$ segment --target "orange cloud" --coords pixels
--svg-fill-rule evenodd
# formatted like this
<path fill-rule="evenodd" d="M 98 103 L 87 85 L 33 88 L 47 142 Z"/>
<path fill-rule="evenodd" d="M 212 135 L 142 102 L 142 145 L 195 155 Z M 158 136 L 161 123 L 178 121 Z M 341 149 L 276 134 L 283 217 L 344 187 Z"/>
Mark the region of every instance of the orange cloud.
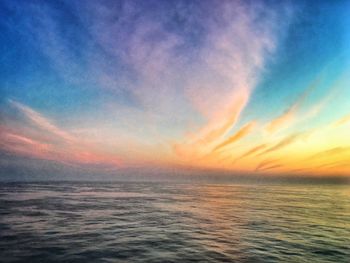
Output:
<path fill-rule="evenodd" d="M 347 115 L 343 117 L 334 123 L 334 126 L 337 127 L 341 126 L 349 122 L 350 122 L 350 114 L 348 115 Z"/>
<path fill-rule="evenodd" d="M 230 128 L 232 128 L 236 122 L 248 99 L 248 95 L 241 94 L 241 96 L 235 99 L 231 102 L 232 106 L 220 114 L 215 118 L 211 121 L 198 132 L 199 136 L 196 136 L 200 138 L 194 139 L 194 143 L 195 142 L 203 144 L 208 144 L 220 138 L 228 132 Z"/>
<path fill-rule="evenodd" d="M 277 161 L 278 160 L 266 160 L 264 161 L 263 161 L 260 163 L 258 165 L 255 169 L 255 171 L 263 170 L 264 168 L 269 167 L 272 165 L 275 165 Z"/>
<path fill-rule="evenodd" d="M 350 147 L 334 147 L 336 148 L 327 149 L 329 150 L 322 151 L 310 157 L 310 159 L 315 159 L 327 157 L 335 155 L 342 154 L 346 152 L 350 152 Z"/>
<path fill-rule="evenodd" d="M 262 168 L 258 171 L 263 171 L 270 170 L 283 167 L 283 165 L 277 164 L 276 165 L 272 165 L 267 167 Z"/>
<path fill-rule="evenodd" d="M 297 105 L 293 105 L 293 106 L 286 110 L 283 114 L 278 117 L 274 119 L 269 123 L 267 124 L 266 129 L 267 131 L 271 133 L 274 132 L 282 127 L 288 123 L 291 123 L 294 119 L 295 113 L 297 109 Z"/>
<path fill-rule="evenodd" d="M 254 122 L 250 122 L 244 126 L 233 135 L 223 142 L 216 146 L 213 150 L 213 152 L 214 152 L 222 148 L 239 140 L 245 136 L 250 133 L 255 124 Z"/>
<path fill-rule="evenodd" d="M 242 159 L 251 155 L 257 152 L 266 148 L 268 146 L 265 144 L 261 144 L 257 146 L 252 148 L 236 159 L 234 162 L 239 161 L 237 160 Z"/>
<path fill-rule="evenodd" d="M 295 116 L 296 113 L 307 97 L 315 88 L 318 83 L 318 79 L 308 87 L 305 90 L 293 104 L 287 109 L 285 111 L 283 114 L 272 120 L 266 125 L 266 130 L 271 133 L 276 131 L 280 129 L 293 123 Z"/>
<path fill-rule="evenodd" d="M 243 95 L 235 98 L 228 110 L 223 110 L 220 114 L 216 115 L 217 119 L 216 118 L 210 121 L 203 127 L 192 136 L 189 136 L 185 142 L 173 144 L 173 148 L 174 152 L 180 157 L 186 161 L 190 161 L 193 159 L 197 159 L 207 155 L 210 151 L 210 147 L 218 141 L 233 127 L 236 122 L 248 99 L 248 94 L 240 94 Z"/>
<path fill-rule="evenodd" d="M 259 156 L 276 151 L 281 149 L 291 144 L 296 141 L 304 135 L 306 135 L 303 133 L 297 133 L 290 135 L 279 142 L 273 146 L 267 149 L 261 153 L 260 152 Z"/>

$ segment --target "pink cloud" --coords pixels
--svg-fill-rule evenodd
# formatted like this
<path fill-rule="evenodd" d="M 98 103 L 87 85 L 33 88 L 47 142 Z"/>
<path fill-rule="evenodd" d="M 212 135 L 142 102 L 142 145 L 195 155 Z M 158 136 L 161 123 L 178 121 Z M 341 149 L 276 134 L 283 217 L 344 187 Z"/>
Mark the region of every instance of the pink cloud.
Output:
<path fill-rule="evenodd" d="M 118 155 L 105 152 L 93 143 L 81 138 L 74 136 L 69 132 L 55 125 L 53 121 L 42 114 L 25 105 L 12 100 L 9 103 L 22 113 L 36 127 L 36 131 L 24 136 L 23 133 L 27 130 L 26 123 L 20 122 L 15 124 L 19 132 L 14 133 L 14 129 L 10 126 L 1 126 L 1 139 L 0 148 L 6 151 L 21 155 L 50 160 L 54 160 L 67 163 L 88 164 L 110 164 L 117 167 L 122 166 L 123 161 Z M 42 134 L 47 132 L 47 136 Z"/>
<path fill-rule="evenodd" d="M 10 101 L 11 105 L 12 105 L 22 112 L 27 118 L 40 128 L 57 136 L 67 141 L 71 141 L 75 139 L 67 132 L 59 128 L 55 125 L 48 119 L 36 111 L 18 102 L 11 100 Z"/>

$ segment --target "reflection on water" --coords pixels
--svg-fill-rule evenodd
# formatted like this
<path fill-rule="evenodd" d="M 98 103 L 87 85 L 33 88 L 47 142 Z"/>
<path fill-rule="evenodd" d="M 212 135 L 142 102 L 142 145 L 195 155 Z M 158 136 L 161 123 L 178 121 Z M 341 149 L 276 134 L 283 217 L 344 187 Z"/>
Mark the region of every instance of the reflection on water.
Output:
<path fill-rule="evenodd" d="M 322 185 L 234 185 L 155 183 L 72 183 L 0 183 L 0 261 L 47 262 L 53 261 L 78 262 L 350 262 L 350 186 Z"/>

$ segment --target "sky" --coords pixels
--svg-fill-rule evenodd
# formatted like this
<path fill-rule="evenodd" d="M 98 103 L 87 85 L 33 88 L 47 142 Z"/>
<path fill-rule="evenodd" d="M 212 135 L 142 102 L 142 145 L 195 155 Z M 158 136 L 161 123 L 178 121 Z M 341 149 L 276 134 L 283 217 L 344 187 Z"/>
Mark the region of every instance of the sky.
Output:
<path fill-rule="evenodd" d="M 350 176 L 350 42 L 350 1 L 180 1 L 88 1 L 33 1 L 1 0 L 0 8 L 0 177 L 9 179 L 21 175 L 44 175 L 65 178 L 70 176 L 100 178 L 105 174 L 112 175 L 132 170 L 133 176 L 143 176 L 148 173 L 181 173 L 222 171 L 233 176 L 251 175 L 263 177 L 272 175 L 305 176 Z"/>

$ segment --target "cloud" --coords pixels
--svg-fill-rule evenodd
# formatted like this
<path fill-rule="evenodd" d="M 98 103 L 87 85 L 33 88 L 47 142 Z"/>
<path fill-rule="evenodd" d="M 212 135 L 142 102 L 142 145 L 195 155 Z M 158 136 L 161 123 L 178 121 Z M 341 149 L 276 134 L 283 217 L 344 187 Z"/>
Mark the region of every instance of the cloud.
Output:
<path fill-rule="evenodd" d="M 27 144 L 36 145 L 38 142 L 35 141 L 26 137 L 15 134 L 7 133 L 6 133 L 3 135 L 11 140 L 12 139 L 17 142 L 21 142 Z"/>
<path fill-rule="evenodd" d="M 234 143 L 235 142 L 236 142 L 250 133 L 255 124 L 254 122 L 249 122 L 249 123 L 245 125 L 240 129 L 233 135 L 227 139 L 223 142 L 216 146 L 213 150 L 213 152 L 214 152 L 226 146 Z"/>
<path fill-rule="evenodd" d="M 298 111 L 305 100 L 309 95 L 316 87 L 318 84 L 319 80 L 317 78 L 317 80 L 313 82 L 310 86 L 305 89 L 304 91 L 292 105 L 284 111 L 281 115 L 274 119 L 269 122 L 266 126 L 266 130 L 271 133 L 293 124 L 295 120 L 295 116 L 297 112 Z M 315 108 L 313 112 L 316 110 Z"/>
<path fill-rule="evenodd" d="M 350 122 L 350 114 L 348 115 L 347 115 L 343 117 L 336 121 L 333 125 L 335 127 L 339 127 L 346 124 Z"/>
<path fill-rule="evenodd" d="M 54 121 L 46 117 L 42 114 L 23 104 L 10 99 L 10 104 L 24 115 L 31 123 L 35 125 L 35 131 L 27 135 L 23 135 L 27 129 L 26 122 L 20 121 L 15 125 L 19 131 L 16 133 L 12 132 L 16 129 L 9 126 L 1 126 L 1 141 L 0 148 L 6 151 L 21 155 L 50 160 L 54 160 L 66 163 L 114 165 L 116 167 L 120 167 L 123 163 L 121 158 L 117 155 L 106 152 L 92 142 L 75 136 L 54 124 Z M 49 136 L 44 136 L 43 133 L 48 133 Z"/>
<path fill-rule="evenodd" d="M 0 148 L 9 152 L 15 153 L 21 155 L 25 155 L 34 156 L 38 158 L 43 158 L 51 148 L 50 144 L 40 142 L 36 140 L 29 138 L 25 136 L 7 132 L 8 131 L 2 131 L 0 137 L 1 139 Z"/>
<path fill-rule="evenodd" d="M 258 165 L 255 169 L 255 171 L 259 171 L 272 169 L 277 168 L 283 166 L 279 164 L 277 164 L 275 163 L 279 161 L 277 160 L 265 160 L 258 164 Z"/>
<path fill-rule="evenodd" d="M 67 1 L 62 3 L 28 4 L 16 5 L 26 29 L 24 39 L 32 40 L 32 45 L 42 52 L 49 62 L 49 68 L 73 88 L 80 89 L 77 94 L 85 93 L 86 89 L 98 89 L 93 94 L 102 95 L 104 103 L 95 106 L 107 112 L 110 117 L 110 125 L 136 137 L 142 137 L 149 144 L 155 145 L 161 141 L 171 142 L 175 153 L 182 161 L 203 156 L 211 152 L 214 146 L 217 150 L 236 141 L 249 133 L 251 127 L 246 127 L 229 138 L 229 133 L 237 123 L 264 71 L 268 61 L 272 57 L 281 37 L 291 19 L 291 11 L 287 2 L 272 6 L 263 1 L 254 3 L 233 1 L 205 2 L 157 1 L 149 6 L 132 1 L 119 1 L 115 3 L 107 1 L 95 1 L 82 3 Z M 10 103 L 18 109 L 34 124 L 40 129 L 53 135 L 70 145 L 72 151 L 81 153 L 81 159 L 89 159 L 81 148 L 83 139 L 60 127 L 48 117 L 16 101 Z M 99 156 L 103 155 L 104 149 L 95 147 L 93 152 Z"/>
<path fill-rule="evenodd" d="M 331 156 L 342 154 L 349 152 L 350 152 L 350 147 L 336 147 L 323 151 L 319 152 L 311 156 L 310 159 L 313 159 L 326 158 L 324 157 L 329 158 Z"/>
<path fill-rule="evenodd" d="M 199 56 L 198 63 L 189 69 L 192 74 L 191 80 L 185 90 L 187 96 L 195 109 L 199 112 L 203 119 L 202 124 L 191 132 L 186 141 L 176 147 L 182 154 L 186 153 L 186 148 L 190 155 L 205 155 L 226 137 L 230 130 L 235 126 L 255 87 L 258 82 L 268 57 L 272 55 L 278 42 L 278 33 L 280 25 L 274 20 L 278 17 L 277 10 L 269 9 L 261 22 L 259 18 L 261 9 L 245 4 L 231 4 L 234 2 L 225 2 L 219 9 L 220 17 L 216 17 L 208 23 L 209 32 L 207 40 L 198 52 Z M 235 138 L 226 139 L 228 143 L 235 140 Z"/>
<path fill-rule="evenodd" d="M 33 8 L 38 18 L 38 27 L 32 27 L 41 48 L 64 77 L 75 84 L 84 71 L 90 82 L 95 83 L 97 87 L 108 89 L 131 99 L 146 114 L 157 115 L 159 120 L 155 125 L 158 129 L 165 129 L 164 123 L 173 121 L 171 116 L 181 116 L 182 127 L 194 119 L 198 128 L 192 132 L 198 134 L 198 139 L 188 139 L 192 142 L 199 141 L 209 144 L 221 139 L 234 126 L 247 102 L 265 64 L 265 58 L 273 52 L 278 38 L 277 15 L 283 9 L 282 5 L 268 11 L 263 3 L 255 5 L 235 2 L 222 2 L 214 7 L 205 3 L 188 5 L 180 4 L 170 4 L 171 8 L 162 4 L 154 5 L 154 10 L 126 1 L 115 5 L 105 2 L 86 3 L 82 10 L 74 4 L 66 5 L 74 15 L 72 19 L 85 30 L 73 30 L 75 40 L 83 44 L 79 51 L 59 29 L 65 24 L 62 13 L 47 4 L 43 10 Z M 174 23 L 174 17 L 181 17 L 182 24 Z M 263 12 L 266 16 L 261 19 Z M 89 45 L 84 43 L 98 43 Z M 125 116 L 130 119 L 134 116 Z"/>
<path fill-rule="evenodd" d="M 246 152 L 236 159 L 233 161 L 235 162 L 246 157 L 253 155 L 255 153 L 259 152 L 259 151 L 267 148 L 267 145 L 265 144 L 261 144 L 257 146 L 252 148 Z"/>
<path fill-rule="evenodd" d="M 275 165 L 273 165 L 259 169 L 259 171 L 263 171 L 270 170 L 283 167 L 283 165 L 277 164 Z"/>
<path fill-rule="evenodd" d="M 302 132 L 298 132 L 300 133 L 295 133 L 288 136 L 279 141 L 278 143 L 271 147 L 260 153 L 259 156 L 267 154 L 272 152 L 277 151 L 288 146 L 306 135 L 306 133 Z"/>
<path fill-rule="evenodd" d="M 29 107 L 22 104 L 18 102 L 13 100 L 9 100 L 10 104 L 12 105 L 22 112 L 29 120 L 40 128 L 57 136 L 64 140 L 69 142 L 74 140 L 73 136 L 71 135 L 67 132 L 59 128 L 55 125 L 54 126 L 53 122 L 46 117 L 34 110 Z"/>
<path fill-rule="evenodd" d="M 207 43 L 203 46 L 199 56 L 200 67 L 195 69 L 195 74 L 189 86 L 186 90 L 190 100 L 195 108 L 207 119 L 207 123 L 199 132 L 200 136 L 206 140 L 212 141 L 214 139 L 220 138 L 228 132 L 233 127 L 246 104 L 253 89 L 258 80 L 260 72 L 263 68 L 266 56 L 272 53 L 275 47 L 276 35 L 269 23 L 269 16 L 266 21 L 262 21 L 261 27 L 261 31 L 256 31 L 254 19 L 258 16 L 259 11 L 244 5 L 231 5 L 227 4 L 220 7 L 221 18 L 217 18 L 215 22 L 209 23 L 209 33 Z"/>
<path fill-rule="evenodd" d="M 326 167 L 329 169 L 330 168 L 334 169 L 337 168 L 348 168 L 349 170 L 350 166 L 350 159 L 348 159 L 348 160 L 340 162 L 330 164 Z M 348 174 L 345 169 L 344 172 Z"/>
<path fill-rule="evenodd" d="M 1 149 L 7 152 L 13 153 L 19 156 L 33 157 L 45 160 L 54 160 L 66 164 L 77 164 L 81 165 L 94 164 L 98 164 L 102 166 L 113 165 L 114 168 L 121 167 L 123 163 L 120 157 L 112 154 L 104 153 L 91 147 L 91 145 L 86 144 L 76 141 L 69 146 L 62 147 L 62 146 L 52 143 L 44 143 L 22 135 L 4 132 L 0 137 L 1 138 L 0 149 Z"/>

